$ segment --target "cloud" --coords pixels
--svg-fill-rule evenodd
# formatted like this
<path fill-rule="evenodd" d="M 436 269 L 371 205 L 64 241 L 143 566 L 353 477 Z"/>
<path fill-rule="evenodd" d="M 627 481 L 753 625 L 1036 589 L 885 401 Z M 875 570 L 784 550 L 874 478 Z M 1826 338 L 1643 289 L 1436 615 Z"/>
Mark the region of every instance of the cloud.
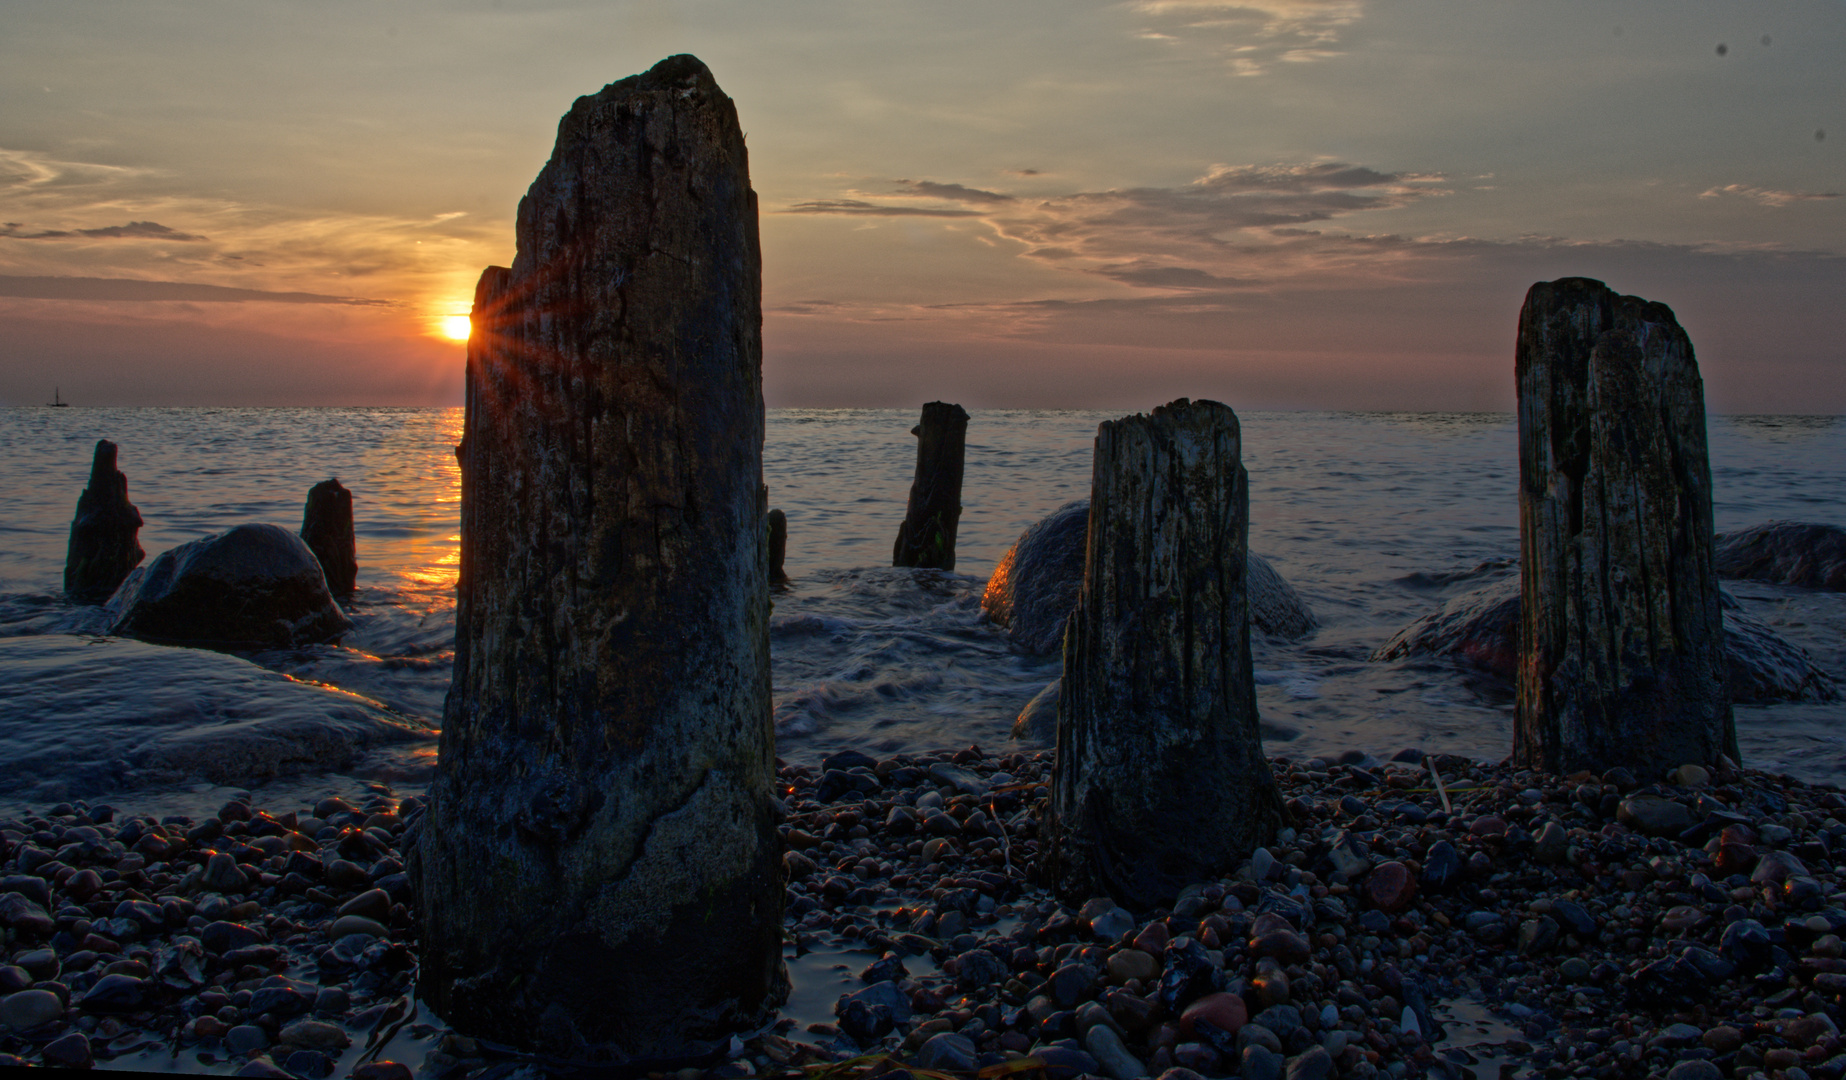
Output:
<path fill-rule="evenodd" d="M 853 199 L 836 199 L 797 203 L 779 212 L 794 214 L 831 214 L 865 216 L 913 216 L 962 218 L 982 216 L 980 211 L 967 210 L 938 209 L 908 206 L 886 206 Z"/>
<path fill-rule="evenodd" d="M 299 304 L 328 304 L 358 306 L 394 306 L 391 301 L 300 292 L 282 292 L 168 281 L 73 277 L 0 275 L 0 297 L 60 300 L 99 301 L 265 302 Z"/>
<path fill-rule="evenodd" d="M 37 152 L 0 147 L 0 192 L 115 183 L 147 175 L 146 170 L 93 163 L 63 161 Z"/>
<path fill-rule="evenodd" d="M 1364 16 L 1365 0 L 1131 0 L 1127 8 L 1148 20 L 1135 35 L 1148 40 L 1173 42 L 1176 47 L 1201 46 L 1221 59 L 1234 75 L 1261 76 L 1271 70 L 1276 63 L 1312 63 L 1343 55 L 1338 47 L 1343 31 Z"/>
<path fill-rule="evenodd" d="M 1092 272 L 1122 283 L 1141 287 L 1203 291 L 1212 291 L 1260 284 L 1257 280 L 1223 277 L 1193 267 L 1134 265 L 1100 267 Z"/>
<path fill-rule="evenodd" d="M 1731 184 L 1720 187 L 1714 187 L 1702 193 L 1700 198 L 1716 198 L 1726 195 L 1736 195 L 1751 199 L 1764 206 L 1781 207 L 1794 202 L 1824 200 L 1840 198 L 1842 194 L 1835 192 L 1789 192 L 1742 184 Z"/>
<path fill-rule="evenodd" d="M 154 239 L 181 242 L 197 242 L 207 240 L 204 236 L 184 233 L 152 221 L 132 221 L 127 224 L 86 229 L 66 230 L 48 230 L 31 233 L 19 231 L 24 227 L 19 223 L 0 223 L 0 238 L 31 240 L 94 238 L 103 239 Z"/>
<path fill-rule="evenodd" d="M 910 189 L 908 193 L 966 203 L 987 204 L 1003 204 L 1015 201 L 1013 196 L 1000 193 L 966 187 L 960 184 L 951 183 L 947 184 L 928 181 L 914 181 L 905 179 L 896 182 Z"/>

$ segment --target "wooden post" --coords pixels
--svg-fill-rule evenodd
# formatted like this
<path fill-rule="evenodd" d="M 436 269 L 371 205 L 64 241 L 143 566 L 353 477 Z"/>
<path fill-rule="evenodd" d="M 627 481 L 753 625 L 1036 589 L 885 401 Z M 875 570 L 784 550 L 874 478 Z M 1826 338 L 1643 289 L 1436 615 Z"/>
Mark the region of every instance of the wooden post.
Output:
<path fill-rule="evenodd" d="M 455 668 L 426 817 L 410 863 L 422 915 L 420 989 L 444 1019 L 467 1033 L 578 1060 L 668 1059 L 709 1050 L 733 1030 L 762 1023 L 788 992 L 779 931 L 783 906 L 768 655 L 759 248 L 756 207 L 735 107 L 697 58 L 680 55 L 577 101 L 561 124 L 554 154 L 520 204 L 514 267 L 487 269 L 477 288 L 468 361 Z"/>
<path fill-rule="evenodd" d="M 769 567 L 769 579 L 772 584 L 786 583 L 788 578 L 784 568 L 787 542 L 787 518 L 781 509 L 770 509 L 767 520 Z"/>
<path fill-rule="evenodd" d="M 321 563 L 330 592 L 337 596 L 351 594 L 356 586 L 356 546 L 353 517 L 352 493 L 335 478 L 314 485 L 308 493 L 300 535 Z"/>
<path fill-rule="evenodd" d="M 74 601 L 97 602 L 107 599 L 146 555 L 138 541 L 138 529 L 144 523 L 136 507 L 128 501 L 126 476 L 116 468 L 118 445 L 103 439 L 95 445 L 90 479 L 79 499 L 69 535 L 64 580 L 65 591 Z"/>
<path fill-rule="evenodd" d="M 1134 909 L 1170 904 L 1183 886 L 1228 872 L 1276 834 L 1283 810 L 1278 789 L 1262 752 L 1251 660 L 1246 585 L 1248 482 L 1240 460 L 1239 422 L 1231 408 L 1216 402 L 1179 400 L 1152 412 L 1102 424 L 1096 439 L 1085 580 L 1066 634 L 1049 836 L 1048 882 L 1072 903 L 1104 892 Z"/>
<path fill-rule="evenodd" d="M 1713 554 L 1712 503 L 1702 386 L 1690 341 L 1668 306 L 1614 293 L 1599 281 L 1573 278 L 1533 285 L 1520 316 L 1516 360 L 1519 405 L 1522 604 L 1514 757 L 1516 763 L 1557 773 L 1626 767 L 1647 780 L 1685 763 L 1714 764 L 1722 753 L 1738 761 L 1736 733 L 1726 686 L 1722 618 Z"/>
<path fill-rule="evenodd" d="M 961 507 L 960 496 L 963 483 L 966 427 L 970 417 L 961 406 L 938 401 L 924 404 L 920 423 L 910 431 L 919 438 L 916 472 L 909 496 L 906 516 L 894 545 L 893 566 L 953 570 L 955 565 L 955 542 Z"/>

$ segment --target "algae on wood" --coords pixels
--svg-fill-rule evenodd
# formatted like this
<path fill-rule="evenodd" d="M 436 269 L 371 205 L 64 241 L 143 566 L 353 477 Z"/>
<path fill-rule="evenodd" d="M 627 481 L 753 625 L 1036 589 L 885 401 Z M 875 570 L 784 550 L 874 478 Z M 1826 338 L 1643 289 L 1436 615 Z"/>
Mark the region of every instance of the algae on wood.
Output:
<path fill-rule="evenodd" d="M 1215 402 L 1180 399 L 1151 413 L 1101 424 L 1096 441 L 1085 578 L 1066 636 L 1045 877 L 1061 896 L 1074 903 L 1104 893 L 1133 908 L 1170 904 L 1183 886 L 1228 872 L 1278 830 L 1282 809 L 1279 791 L 1262 752 L 1251 658 L 1246 576 L 1249 481 L 1241 464 L 1239 423 L 1231 408 Z"/>
<path fill-rule="evenodd" d="M 1514 760 L 1558 774 L 1625 766 L 1646 779 L 1686 763 L 1713 764 L 1721 754 L 1738 759 L 1737 738 L 1725 681 L 1724 633 L 1713 551 L 1712 502 L 1702 385 L 1691 343 L 1668 306 L 1614 293 L 1599 281 L 1573 278 L 1533 285 L 1520 314 L 1516 360 L 1519 417 L 1522 602 Z"/>
<path fill-rule="evenodd" d="M 561 122 L 555 152 L 518 208 L 518 253 L 512 268 L 488 268 L 477 287 L 466 387 L 461 555 L 455 665 L 428 812 L 411 863 L 423 918 L 421 990 L 444 1020 L 469 1034 L 578 1059 L 685 1055 L 765 1018 L 788 991 L 780 941 L 783 899 L 770 706 L 758 217 L 735 108 L 698 59 L 679 55 L 578 101 Z"/>

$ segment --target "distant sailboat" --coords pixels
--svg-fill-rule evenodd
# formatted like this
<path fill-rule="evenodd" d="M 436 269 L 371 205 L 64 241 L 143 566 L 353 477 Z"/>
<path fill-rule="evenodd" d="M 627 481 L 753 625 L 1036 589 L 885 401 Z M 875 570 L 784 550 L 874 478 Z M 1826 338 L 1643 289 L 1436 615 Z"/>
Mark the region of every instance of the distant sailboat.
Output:
<path fill-rule="evenodd" d="M 68 407 L 69 403 L 63 402 L 59 395 L 59 388 L 54 387 L 54 401 L 49 403 L 49 407 Z"/>

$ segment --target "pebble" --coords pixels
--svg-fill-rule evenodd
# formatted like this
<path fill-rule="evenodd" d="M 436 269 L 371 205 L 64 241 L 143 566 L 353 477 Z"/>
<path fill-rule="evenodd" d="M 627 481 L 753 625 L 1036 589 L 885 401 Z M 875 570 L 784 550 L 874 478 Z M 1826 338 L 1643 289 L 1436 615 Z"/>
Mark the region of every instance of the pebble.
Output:
<path fill-rule="evenodd" d="M 13 993 L 0 1000 L 0 1025 L 14 1031 L 25 1031 L 37 1028 L 63 1018 L 65 1011 L 63 1004 L 55 993 L 41 989 L 30 989 Z"/>

